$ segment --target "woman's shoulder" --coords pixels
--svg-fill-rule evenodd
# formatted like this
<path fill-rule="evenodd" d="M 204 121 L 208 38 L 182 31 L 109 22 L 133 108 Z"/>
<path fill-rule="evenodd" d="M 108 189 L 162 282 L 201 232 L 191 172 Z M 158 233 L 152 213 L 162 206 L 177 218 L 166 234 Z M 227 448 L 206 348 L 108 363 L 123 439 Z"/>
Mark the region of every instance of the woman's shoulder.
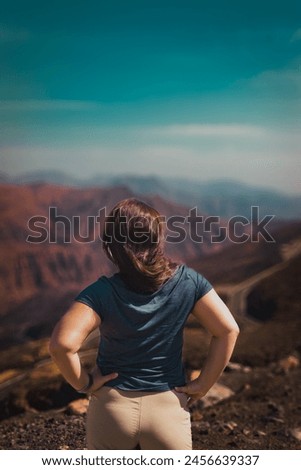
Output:
<path fill-rule="evenodd" d="M 94 281 L 84 287 L 84 289 L 80 292 L 83 293 L 91 292 L 96 293 L 100 293 L 105 290 L 107 290 L 112 283 L 113 282 L 114 284 L 114 279 L 113 279 L 115 275 L 111 276 L 102 275 L 99 277 Z"/>
<path fill-rule="evenodd" d="M 199 298 L 204 295 L 211 290 L 213 286 L 212 285 L 203 274 L 190 267 L 186 265 L 183 265 L 183 273 L 182 278 L 188 280 L 192 286 L 196 289 L 196 294 L 198 299 Z"/>
<path fill-rule="evenodd" d="M 183 264 L 179 267 L 182 269 L 182 274 L 188 278 L 197 279 L 199 276 L 204 277 L 203 274 L 197 271 L 189 266 L 185 264 Z"/>

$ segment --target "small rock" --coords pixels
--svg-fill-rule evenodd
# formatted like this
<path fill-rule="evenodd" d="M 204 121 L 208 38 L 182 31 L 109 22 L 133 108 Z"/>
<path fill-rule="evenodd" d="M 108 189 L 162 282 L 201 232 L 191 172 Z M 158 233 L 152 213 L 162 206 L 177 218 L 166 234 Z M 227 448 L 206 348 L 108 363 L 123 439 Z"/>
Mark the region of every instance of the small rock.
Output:
<path fill-rule="evenodd" d="M 255 436 L 259 437 L 264 436 L 268 435 L 267 434 L 266 432 L 259 430 L 255 432 Z"/>
<path fill-rule="evenodd" d="M 285 421 L 281 418 L 280 418 L 273 416 L 268 416 L 266 419 L 267 421 L 274 422 L 281 424 L 284 424 Z"/>
<path fill-rule="evenodd" d="M 195 410 L 193 410 L 191 414 L 191 420 L 194 421 L 198 421 L 202 420 L 203 416 L 203 414 L 197 409 Z"/>
<path fill-rule="evenodd" d="M 191 372 L 190 370 L 189 378 L 191 381 L 197 379 L 199 376 L 201 372 L 200 370 L 192 370 Z"/>
<path fill-rule="evenodd" d="M 281 370 L 286 373 L 295 368 L 299 367 L 300 363 L 300 361 L 298 357 L 294 355 L 291 355 L 287 357 L 281 360 L 280 360 L 278 364 Z"/>
<path fill-rule="evenodd" d="M 291 435 L 296 439 L 300 441 L 301 441 L 301 428 L 299 427 L 300 428 L 295 428 L 290 430 Z"/>
<path fill-rule="evenodd" d="M 234 395 L 234 391 L 228 387 L 227 386 L 216 383 L 209 391 L 206 396 L 200 399 L 199 402 L 201 403 L 202 407 L 203 408 L 207 408 L 205 407 L 211 406 Z"/>
<path fill-rule="evenodd" d="M 232 362 L 229 362 L 225 370 L 228 372 L 239 372 L 248 373 L 252 371 L 251 367 L 245 366 L 241 364 Z"/>
<path fill-rule="evenodd" d="M 234 430 L 237 426 L 237 423 L 235 422 L 231 421 L 225 424 L 225 428 L 229 429 L 230 431 Z"/>
<path fill-rule="evenodd" d="M 71 411 L 71 414 L 80 415 L 82 415 L 86 413 L 88 408 L 89 402 L 89 400 L 84 398 L 82 399 L 80 399 L 70 402 L 67 408 L 70 413 Z"/>
<path fill-rule="evenodd" d="M 201 404 L 201 408 L 205 408 L 226 399 L 234 395 L 234 391 L 230 388 L 220 384 L 216 383 L 209 391 L 206 396 L 197 401 L 194 407 L 195 410 L 199 410 L 197 404 Z M 198 378 L 201 373 L 201 370 L 191 370 L 189 376 L 189 380 L 194 380 Z"/>

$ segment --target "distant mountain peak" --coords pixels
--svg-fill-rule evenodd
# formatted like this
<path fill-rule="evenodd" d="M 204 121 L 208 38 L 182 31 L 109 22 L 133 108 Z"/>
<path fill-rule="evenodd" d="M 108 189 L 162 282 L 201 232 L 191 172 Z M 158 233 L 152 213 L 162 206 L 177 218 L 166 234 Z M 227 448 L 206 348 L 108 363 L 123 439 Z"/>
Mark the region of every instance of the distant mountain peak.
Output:
<path fill-rule="evenodd" d="M 269 188 L 253 186 L 234 179 L 222 178 L 206 181 L 186 178 L 164 177 L 153 174 L 146 175 L 128 174 L 110 175 L 102 173 L 87 179 L 80 179 L 58 170 L 39 170 L 14 177 L 10 177 L 4 173 L 0 173 L 0 182 L 5 183 L 23 184 L 48 183 L 57 185 L 87 188 L 111 188 L 115 186 L 126 188 L 138 195 L 157 195 L 174 202 L 191 207 L 196 206 L 204 213 L 229 218 L 237 215 L 249 217 L 251 206 L 259 206 L 262 215 L 271 214 L 284 219 L 299 219 L 301 215 L 301 195 L 291 196 Z"/>

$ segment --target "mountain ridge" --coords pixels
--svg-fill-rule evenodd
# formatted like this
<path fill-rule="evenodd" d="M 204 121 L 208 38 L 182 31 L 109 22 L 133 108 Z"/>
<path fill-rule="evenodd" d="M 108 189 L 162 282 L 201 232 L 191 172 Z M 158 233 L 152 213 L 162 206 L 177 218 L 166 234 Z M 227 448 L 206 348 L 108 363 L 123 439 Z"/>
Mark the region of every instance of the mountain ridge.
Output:
<path fill-rule="evenodd" d="M 11 183 L 20 185 L 29 184 L 45 183 L 86 188 L 101 187 L 125 186 L 140 196 L 158 194 L 175 202 L 187 205 L 200 205 L 207 214 L 230 218 L 237 215 L 246 217 L 250 217 L 250 206 L 259 206 L 263 215 L 270 214 L 283 219 L 301 218 L 301 194 L 290 195 L 280 191 L 246 184 L 236 180 L 220 179 L 205 181 L 198 181 L 194 179 L 182 178 L 165 178 L 155 175 L 142 176 L 132 175 L 109 175 L 101 174 L 85 180 L 80 179 L 59 171 L 47 171 L 43 170 L 24 174 L 15 177 L 11 177 L 2 173 L 0 177 L 0 183 L 5 184 Z"/>

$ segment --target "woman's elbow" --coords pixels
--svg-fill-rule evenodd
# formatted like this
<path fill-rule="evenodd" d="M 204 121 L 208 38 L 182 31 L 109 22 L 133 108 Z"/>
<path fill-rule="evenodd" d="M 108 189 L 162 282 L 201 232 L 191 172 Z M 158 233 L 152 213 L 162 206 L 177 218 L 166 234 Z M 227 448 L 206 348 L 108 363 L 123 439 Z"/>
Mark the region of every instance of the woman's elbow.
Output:
<path fill-rule="evenodd" d="M 68 353 L 73 352 L 71 347 L 68 343 L 68 342 L 60 340 L 56 337 L 52 337 L 50 340 L 48 349 L 49 353 L 52 358 L 55 358 L 63 354 L 67 354 Z"/>
<path fill-rule="evenodd" d="M 55 341 L 51 338 L 49 343 L 48 350 L 51 357 L 53 358 L 57 356 L 61 350 L 61 346 Z"/>
<path fill-rule="evenodd" d="M 239 326 L 238 325 L 235 320 L 228 325 L 227 325 L 221 333 L 220 335 L 221 337 L 225 337 L 232 338 L 235 342 L 240 332 Z"/>
<path fill-rule="evenodd" d="M 235 321 L 235 323 L 231 329 L 231 333 L 236 337 L 238 337 L 238 336 L 240 333 L 240 329 L 237 323 Z"/>

